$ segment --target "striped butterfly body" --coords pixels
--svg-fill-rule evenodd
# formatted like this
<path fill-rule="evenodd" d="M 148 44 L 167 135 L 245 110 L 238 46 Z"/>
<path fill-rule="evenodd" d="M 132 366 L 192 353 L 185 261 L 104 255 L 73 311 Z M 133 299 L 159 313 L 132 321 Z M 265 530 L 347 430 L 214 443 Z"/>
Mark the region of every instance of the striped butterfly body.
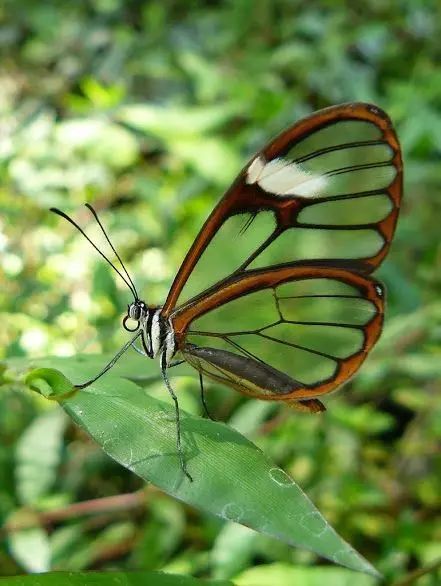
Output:
<path fill-rule="evenodd" d="M 140 299 L 127 272 L 123 267 L 135 300 L 129 305 L 123 326 L 136 334 L 104 370 L 108 370 L 137 337 L 141 338 L 144 354 L 151 358 L 159 357 L 166 385 L 175 401 L 178 424 L 180 416 L 177 401 L 167 377 L 167 368 L 184 359 L 203 376 L 258 399 L 282 401 L 301 410 L 315 412 L 324 410 L 320 397 L 341 385 L 356 372 L 378 339 L 382 329 L 385 299 L 383 286 L 370 275 L 381 263 L 388 252 L 396 225 L 402 192 L 402 163 L 399 143 L 388 116 L 375 105 L 355 103 L 331 107 L 317 112 L 295 124 L 272 141 L 248 163 L 209 216 L 182 263 L 163 307 L 150 307 Z M 178 426 L 178 446 L 182 468 L 190 479 L 182 456 Z M 72 222 L 64 213 L 54 210 Z"/>

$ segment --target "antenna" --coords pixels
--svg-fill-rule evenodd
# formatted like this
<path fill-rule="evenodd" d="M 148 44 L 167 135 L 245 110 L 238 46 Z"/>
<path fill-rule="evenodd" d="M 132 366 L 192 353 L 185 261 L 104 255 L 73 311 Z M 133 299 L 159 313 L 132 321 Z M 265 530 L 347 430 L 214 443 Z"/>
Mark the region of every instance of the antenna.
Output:
<path fill-rule="evenodd" d="M 94 243 L 80 226 L 68 215 L 57 208 L 50 208 L 50 211 L 58 215 L 66 220 L 74 226 L 88 241 L 94 248 L 106 261 L 117 273 L 123 280 L 126 284 L 130 290 L 136 301 L 139 299 L 137 291 L 124 266 L 119 256 L 116 252 L 105 232 L 103 227 L 99 221 L 95 211 L 92 208 L 92 211 L 99 224 L 105 235 L 107 240 L 120 261 L 129 279 L 129 282 L 124 276 L 117 268 Z M 91 206 L 87 206 L 91 210 Z"/>
<path fill-rule="evenodd" d="M 127 277 L 130 282 L 135 293 L 135 299 L 138 300 L 139 298 L 136 288 L 122 260 L 120 256 L 114 247 L 107 234 L 94 208 L 90 204 L 86 203 L 85 206 L 90 210 L 101 229 L 106 239 L 114 253 L 118 259 Z"/>

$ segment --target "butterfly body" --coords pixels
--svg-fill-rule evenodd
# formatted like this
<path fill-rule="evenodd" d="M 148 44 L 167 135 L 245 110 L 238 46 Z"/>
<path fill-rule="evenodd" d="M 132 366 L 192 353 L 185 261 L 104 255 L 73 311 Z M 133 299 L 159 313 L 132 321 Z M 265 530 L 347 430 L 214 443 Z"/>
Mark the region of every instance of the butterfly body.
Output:
<path fill-rule="evenodd" d="M 145 355 L 150 358 L 155 358 L 160 357 L 161 365 L 168 367 L 177 350 L 177 347 L 172 323 L 170 319 L 165 317 L 162 312 L 162 307 L 153 306 L 149 306 L 143 301 L 138 299 L 128 305 L 127 313 L 123 321 L 123 326 L 127 331 L 136 332 L 140 334 Z M 130 327 L 128 323 L 130 319 L 136 323 L 135 327 Z"/>

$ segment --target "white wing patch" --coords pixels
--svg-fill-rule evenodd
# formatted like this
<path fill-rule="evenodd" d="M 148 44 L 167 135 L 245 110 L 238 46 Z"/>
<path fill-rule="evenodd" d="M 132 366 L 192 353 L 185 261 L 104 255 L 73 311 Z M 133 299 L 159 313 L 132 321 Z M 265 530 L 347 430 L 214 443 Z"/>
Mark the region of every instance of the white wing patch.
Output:
<path fill-rule="evenodd" d="M 258 156 L 253 161 L 248 168 L 246 182 L 249 184 L 257 183 L 262 189 L 270 193 L 281 196 L 298 196 L 308 198 L 316 196 L 320 194 L 328 183 L 328 179 L 323 175 L 313 174 L 302 169 L 300 165 L 281 158 L 277 158 L 267 162 L 264 157 Z"/>

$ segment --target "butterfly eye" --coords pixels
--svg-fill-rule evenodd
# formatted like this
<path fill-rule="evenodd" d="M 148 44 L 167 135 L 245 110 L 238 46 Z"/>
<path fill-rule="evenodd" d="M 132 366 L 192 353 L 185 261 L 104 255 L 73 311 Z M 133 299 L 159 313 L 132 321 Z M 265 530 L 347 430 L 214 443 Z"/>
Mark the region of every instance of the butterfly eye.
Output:
<path fill-rule="evenodd" d="M 135 331 L 139 328 L 141 320 L 146 316 L 147 308 L 144 302 L 138 300 L 128 305 L 126 317 L 123 320 L 123 326 L 127 331 L 131 332 Z M 136 322 L 133 328 L 128 325 L 129 320 Z"/>
<path fill-rule="evenodd" d="M 134 320 L 137 321 L 140 319 L 141 313 L 141 308 L 137 302 L 130 304 L 128 307 L 128 312 L 127 314 L 129 318 Z"/>

